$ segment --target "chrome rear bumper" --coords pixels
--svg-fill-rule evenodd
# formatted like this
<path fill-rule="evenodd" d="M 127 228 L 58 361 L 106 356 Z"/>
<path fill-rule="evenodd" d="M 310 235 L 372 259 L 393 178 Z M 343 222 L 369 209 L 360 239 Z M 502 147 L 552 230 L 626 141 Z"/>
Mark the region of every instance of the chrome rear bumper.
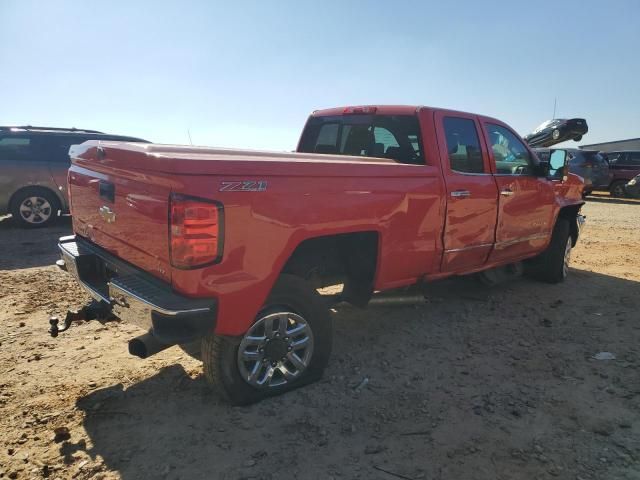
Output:
<path fill-rule="evenodd" d="M 89 294 L 95 300 L 109 307 L 112 314 L 126 322 L 132 323 L 150 331 L 159 341 L 169 344 L 187 343 L 195 340 L 214 330 L 216 321 L 217 303 L 215 299 L 190 298 L 177 294 L 166 284 L 140 269 L 117 258 L 91 242 L 74 236 L 60 238 L 58 245 L 63 263 L 58 265 L 70 273 Z"/>

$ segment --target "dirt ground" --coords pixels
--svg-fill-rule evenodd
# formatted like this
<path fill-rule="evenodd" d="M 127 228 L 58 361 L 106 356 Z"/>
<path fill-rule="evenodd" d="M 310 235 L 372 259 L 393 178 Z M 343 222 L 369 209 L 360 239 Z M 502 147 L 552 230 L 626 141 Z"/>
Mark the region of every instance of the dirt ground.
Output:
<path fill-rule="evenodd" d="M 640 479 L 640 202 L 599 197 L 590 199 L 584 209 L 589 224 L 573 254 L 573 268 L 567 283 L 553 286 L 522 279 L 488 289 L 465 277 L 426 286 L 424 296 L 401 292 L 376 300 L 366 311 L 343 306 L 334 310 L 335 336 L 332 360 L 321 382 L 250 407 L 231 407 L 221 402 L 204 381 L 200 364 L 173 347 L 145 361 L 127 355 L 127 341 L 142 332 L 129 325 L 90 322 L 75 326 L 55 339 L 48 337 L 48 316 L 82 304 L 86 297 L 68 276 L 51 265 L 56 261 L 55 239 L 71 231 L 68 218 L 52 230 L 17 230 L 9 219 L 0 220 L 0 478 L 206 479 L 552 479 Z M 596 360 L 598 352 L 611 352 L 616 359 Z"/>

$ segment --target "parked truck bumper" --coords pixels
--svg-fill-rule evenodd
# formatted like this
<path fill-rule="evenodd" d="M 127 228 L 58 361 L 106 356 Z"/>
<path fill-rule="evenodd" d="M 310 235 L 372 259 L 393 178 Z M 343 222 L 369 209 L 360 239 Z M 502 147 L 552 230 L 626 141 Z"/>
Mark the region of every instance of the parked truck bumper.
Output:
<path fill-rule="evenodd" d="M 189 298 L 175 293 L 170 286 L 138 268 L 117 258 L 98 246 L 80 237 L 69 236 L 60 238 L 58 245 L 62 261 L 57 262 L 60 267 L 68 271 L 90 295 L 94 299 L 107 307 L 111 313 L 123 321 L 135 324 L 146 330 L 159 342 L 166 345 L 189 343 L 202 337 L 215 329 L 217 308 L 216 299 Z"/>

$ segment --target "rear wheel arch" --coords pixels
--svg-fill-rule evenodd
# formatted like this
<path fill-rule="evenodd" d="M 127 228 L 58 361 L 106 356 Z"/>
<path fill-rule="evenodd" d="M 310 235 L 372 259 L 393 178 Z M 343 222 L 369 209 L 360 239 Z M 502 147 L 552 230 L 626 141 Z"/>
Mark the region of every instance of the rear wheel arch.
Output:
<path fill-rule="evenodd" d="M 44 191 L 54 196 L 57 200 L 59 209 L 64 209 L 66 202 L 64 198 L 53 188 L 47 185 L 42 185 L 34 184 L 32 185 L 25 185 L 19 188 L 10 195 L 8 203 L 9 209 L 13 208 L 15 202 L 19 196 L 27 190 L 36 189 Z"/>
<path fill-rule="evenodd" d="M 366 306 L 372 293 L 379 261 L 379 233 L 375 231 L 361 231 L 306 238 L 297 245 L 281 269 L 281 273 L 298 276 L 312 283 L 315 288 L 319 288 L 340 283 L 344 283 L 343 299 L 359 306 Z"/>

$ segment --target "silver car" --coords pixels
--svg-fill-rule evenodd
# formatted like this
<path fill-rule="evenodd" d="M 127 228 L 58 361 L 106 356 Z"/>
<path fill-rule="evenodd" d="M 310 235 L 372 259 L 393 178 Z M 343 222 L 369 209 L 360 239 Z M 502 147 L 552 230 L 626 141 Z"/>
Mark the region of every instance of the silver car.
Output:
<path fill-rule="evenodd" d="M 138 138 L 107 134 L 92 130 L 23 126 L 19 127 L 0 127 L 0 215 L 11 214 L 17 224 L 24 227 L 41 227 L 49 225 L 55 221 L 59 213 L 68 212 L 67 186 L 67 172 L 70 162 L 68 152 L 71 145 L 83 143 L 88 140 L 103 140 L 135 142 L 147 142 Z"/>

